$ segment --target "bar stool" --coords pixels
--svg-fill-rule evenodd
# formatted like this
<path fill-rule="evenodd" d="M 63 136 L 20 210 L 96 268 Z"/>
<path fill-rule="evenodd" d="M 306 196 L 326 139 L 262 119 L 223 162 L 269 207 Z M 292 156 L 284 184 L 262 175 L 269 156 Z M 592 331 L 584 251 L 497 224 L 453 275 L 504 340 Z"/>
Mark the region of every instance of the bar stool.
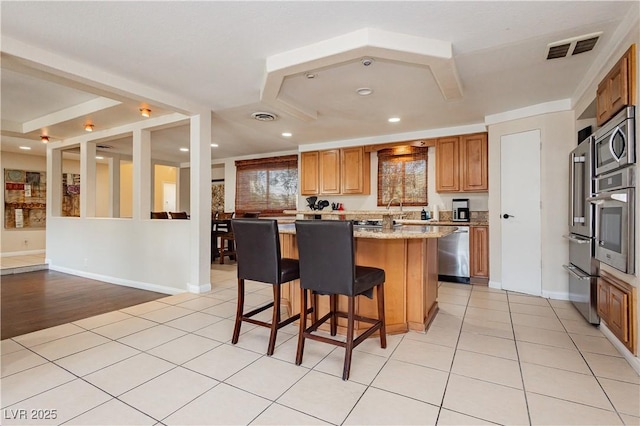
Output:
<path fill-rule="evenodd" d="M 310 339 L 346 348 L 342 380 L 348 380 L 353 349 L 379 329 L 381 347 L 386 349 L 386 334 L 384 308 L 384 293 L 385 271 L 379 268 L 355 265 L 355 247 L 353 233 L 353 223 L 349 221 L 321 220 L 309 220 L 295 222 L 299 256 L 301 295 L 301 313 L 307 310 L 307 291 L 317 294 L 330 296 L 330 311 L 321 318 L 312 320 L 312 324 L 306 328 L 306 314 L 301 317 L 296 360 L 297 366 L 302 363 L 305 339 Z M 373 299 L 373 287 L 377 290 L 378 319 L 368 318 L 355 314 L 355 299 L 361 294 Z M 313 334 L 325 321 L 330 320 L 330 334 L 334 337 L 337 333 L 337 317 L 347 318 L 347 331 L 346 342 Z M 354 329 L 356 320 L 373 325 L 356 338 Z M 348 312 L 338 311 L 337 295 L 348 296 Z"/>
<path fill-rule="evenodd" d="M 236 345 L 238 341 L 242 322 L 247 322 L 272 329 L 271 330 L 267 352 L 269 356 L 273 354 L 277 335 L 277 330 L 300 318 L 299 313 L 283 321 L 280 320 L 281 290 L 281 284 L 299 279 L 299 269 L 298 260 L 281 257 L 280 243 L 276 220 L 252 219 L 233 219 L 231 223 L 236 243 L 238 287 L 238 295 L 237 308 L 232 343 Z M 250 280 L 273 284 L 273 301 L 244 314 L 244 304 L 245 280 Z M 273 306 L 273 312 L 271 324 L 251 317 L 265 310 Z"/>

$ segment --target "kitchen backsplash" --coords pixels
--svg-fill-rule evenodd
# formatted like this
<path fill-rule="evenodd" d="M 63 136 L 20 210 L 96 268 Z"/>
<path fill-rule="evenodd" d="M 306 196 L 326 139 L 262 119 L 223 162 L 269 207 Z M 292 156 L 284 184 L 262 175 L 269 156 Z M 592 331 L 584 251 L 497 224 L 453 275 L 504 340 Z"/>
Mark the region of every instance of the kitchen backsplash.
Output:
<path fill-rule="evenodd" d="M 488 222 L 489 211 L 470 211 L 470 220 L 476 222 Z M 451 221 L 453 216 L 452 214 L 452 210 L 440 210 L 439 213 L 439 221 Z M 407 211 L 405 215 L 404 219 L 415 220 L 420 220 L 421 211 Z"/>

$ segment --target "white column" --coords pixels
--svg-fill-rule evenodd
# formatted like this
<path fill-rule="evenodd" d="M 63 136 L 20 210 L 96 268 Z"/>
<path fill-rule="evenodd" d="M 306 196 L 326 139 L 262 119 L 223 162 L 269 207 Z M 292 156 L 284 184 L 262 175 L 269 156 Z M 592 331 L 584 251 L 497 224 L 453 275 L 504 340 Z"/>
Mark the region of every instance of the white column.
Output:
<path fill-rule="evenodd" d="M 120 218 L 120 156 L 116 155 L 108 158 L 109 176 L 109 217 L 114 218 Z"/>
<path fill-rule="evenodd" d="M 150 219 L 152 186 L 151 185 L 151 159 L 150 132 L 147 130 L 134 130 L 133 135 L 133 220 Z"/>
<path fill-rule="evenodd" d="M 48 149 L 47 162 L 47 188 L 46 213 L 47 217 L 56 216 L 60 216 L 62 209 L 62 151 L 59 149 Z"/>
<path fill-rule="evenodd" d="M 95 158 L 96 154 L 96 142 L 85 142 L 80 145 L 80 173 L 81 177 L 80 186 L 80 217 L 84 218 L 89 217 L 95 217 L 96 209 L 96 162 Z"/>
<path fill-rule="evenodd" d="M 197 293 L 210 291 L 211 287 L 210 278 L 211 213 L 211 111 L 203 111 L 202 113 L 191 117 L 190 126 L 190 194 L 191 206 L 190 211 L 191 215 L 190 226 L 191 233 L 190 244 L 190 274 L 189 291 Z"/>

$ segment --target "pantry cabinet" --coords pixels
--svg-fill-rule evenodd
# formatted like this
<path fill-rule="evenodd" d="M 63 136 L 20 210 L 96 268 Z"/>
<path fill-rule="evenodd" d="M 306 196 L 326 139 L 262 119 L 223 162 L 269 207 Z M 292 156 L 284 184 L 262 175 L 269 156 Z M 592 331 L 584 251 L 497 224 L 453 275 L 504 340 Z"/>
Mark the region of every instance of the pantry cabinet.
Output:
<path fill-rule="evenodd" d="M 636 320 L 636 289 L 632 286 L 622 281 L 605 271 L 601 271 L 601 275 L 598 279 L 597 306 L 598 314 L 607 327 L 632 353 L 636 354 L 635 328 Z"/>
<path fill-rule="evenodd" d="M 486 133 L 473 134 L 436 139 L 436 192 L 488 192 L 488 142 Z"/>
<path fill-rule="evenodd" d="M 635 67 L 636 47 L 634 43 L 613 67 L 598 86 L 596 96 L 597 123 L 600 127 L 617 113 L 625 107 L 634 103 L 635 93 Z"/>
<path fill-rule="evenodd" d="M 301 153 L 300 181 L 301 195 L 326 195 L 359 194 L 365 195 L 370 194 L 370 153 L 365 151 L 363 146 L 347 148 L 307 152 Z"/>
<path fill-rule="evenodd" d="M 488 226 L 470 226 L 470 275 L 472 279 L 474 278 L 485 279 L 482 281 L 488 281 L 489 275 L 489 245 Z"/>

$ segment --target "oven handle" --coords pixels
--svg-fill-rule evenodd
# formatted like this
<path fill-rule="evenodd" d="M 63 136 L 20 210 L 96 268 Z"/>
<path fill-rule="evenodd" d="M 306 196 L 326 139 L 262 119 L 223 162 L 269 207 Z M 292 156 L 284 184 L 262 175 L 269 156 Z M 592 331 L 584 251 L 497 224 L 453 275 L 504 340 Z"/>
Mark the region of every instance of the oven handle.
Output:
<path fill-rule="evenodd" d="M 570 240 L 572 242 L 579 244 L 587 244 L 591 242 L 591 238 L 587 238 L 574 235 L 563 235 L 563 238 Z"/>
<path fill-rule="evenodd" d="M 599 205 L 603 204 L 607 200 L 612 200 L 626 203 L 628 199 L 627 192 L 621 193 L 617 193 L 605 193 L 592 197 L 588 197 L 587 200 L 593 204 Z"/>
<path fill-rule="evenodd" d="M 576 267 L 572 265 L 564 265 L 563 263 L 562 267 L 575 277 L 581 280 L 588 280 L 592 277 L 587 274 L 585 274 Z"/>

